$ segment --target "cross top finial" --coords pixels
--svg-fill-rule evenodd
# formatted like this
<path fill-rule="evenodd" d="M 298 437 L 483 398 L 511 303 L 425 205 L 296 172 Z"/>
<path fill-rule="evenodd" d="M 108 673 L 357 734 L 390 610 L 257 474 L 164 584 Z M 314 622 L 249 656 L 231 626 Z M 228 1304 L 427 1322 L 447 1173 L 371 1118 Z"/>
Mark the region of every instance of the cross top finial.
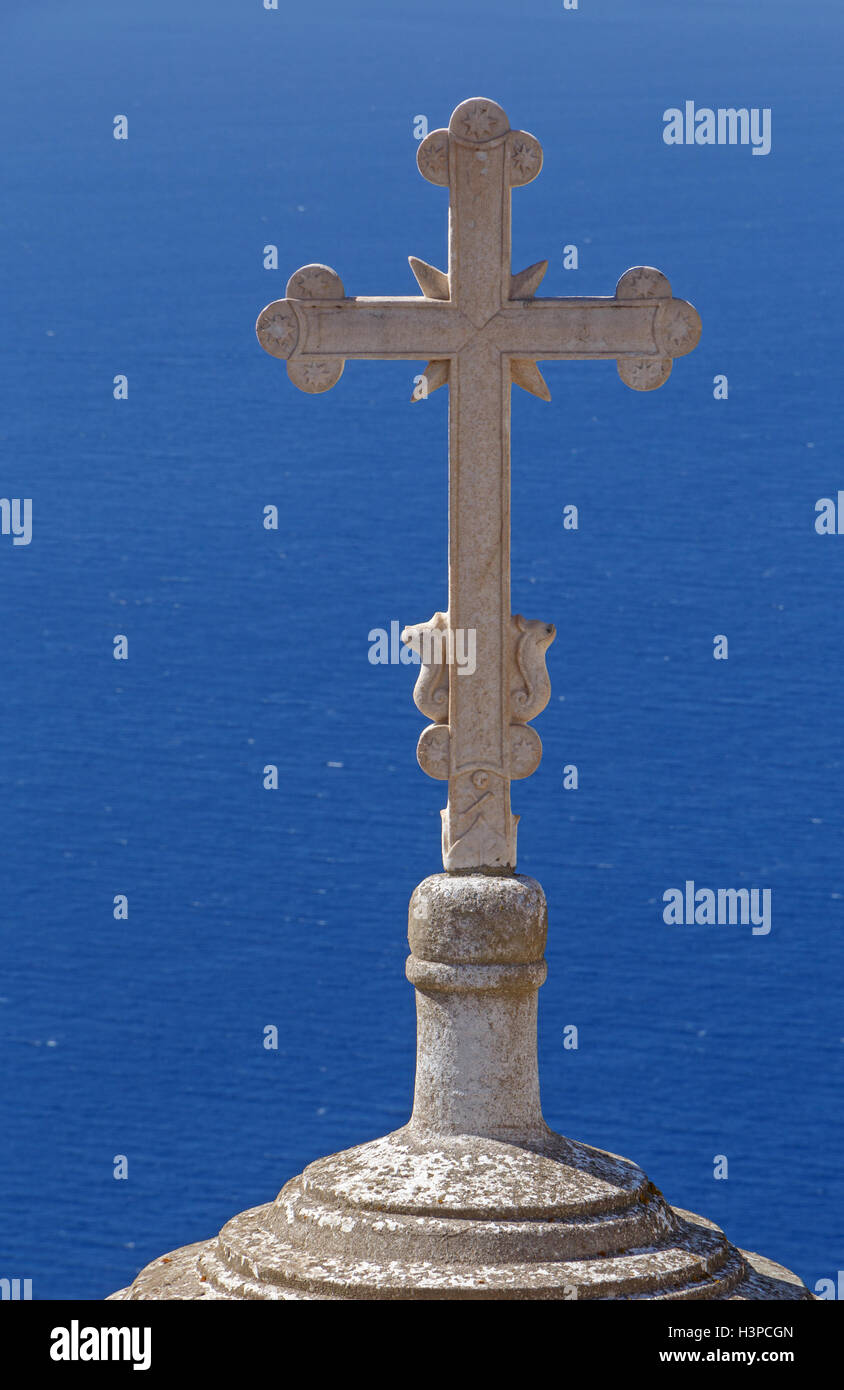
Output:
<path fill-rule="evenodd" d="M 542 168 L 542 150 L 538 140 L 528 132 L 511 130 L 505 111 L 496 103 L 483 97 L 475 97 L 460 103 L 451 116 L 448 128 L 433 131 L 421 142 L 417 154 L 417 163 L 420 171 L 428 181 L 441 185 L 449 184 L 449 141 L 477 149 L 506 142 L 508 159 L 507 172 L 509 186 L 521 186 L 533 180 Z"/>

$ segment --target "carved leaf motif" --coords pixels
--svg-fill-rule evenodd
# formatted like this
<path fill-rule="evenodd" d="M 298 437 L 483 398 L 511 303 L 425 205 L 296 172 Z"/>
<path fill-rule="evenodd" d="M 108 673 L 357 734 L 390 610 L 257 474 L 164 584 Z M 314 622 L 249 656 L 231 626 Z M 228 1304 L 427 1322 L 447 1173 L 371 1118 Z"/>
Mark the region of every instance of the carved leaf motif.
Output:
<path fill-rule="evenodd" d="M 426 394 L 420 394 L 416 385 L 411 395 L 411 402 L 415 403 L 425 399 L 446 384 L 449 380 L 450 368 L 449 361 L 442 359 L 437 359 L 426 364 L 423 375 L 426 388 Z"/>
<path fill-rule="evenodd" d="M 515 384 L 530 393 L 546 401 L 551 399 L 550 390 L 535 361 L 528 359 L 519 359 L 513 358 L 510 363 L 511 379 Z"/>
<path fill-rule="evenodd" d="M 403 642 L 420 656 L 421 668 L 413 693 L 414 702 L 423 714 L 440 724 L 447 723 L 449 706 L 449 678 L 447 637 L 448 629 L 448 614 L 437 611 L 429 622 L 406 626 L 401 635 Z"/>
<path fill-rule="evenodd" d="M 514 300 L 532 298 L 543 278 L 548 268 L 548 260 L 543 260 L 534 264 L 515 274 L 511 275 L 510 294 L 510 299 Z"/>
<path fill-rule="evenodd" d="M 411 269 L 423 293 L 427 298 L 442 301 L 448 301 L 450 293 L 448 274 L 414 256 L 408 256 Z"/>
<path fill-rule="evenodd" d="M 544 709 L 550 697 L 550 684 L 546 664 L 546 651 L 556 637 L 556 626 L 536 620 L 527 620 L 521 615 L 514 615 L 511 620 L 510 632 L 511 652 L 511 711 L 513 719 L 521 723 L 527 723 Z"/>

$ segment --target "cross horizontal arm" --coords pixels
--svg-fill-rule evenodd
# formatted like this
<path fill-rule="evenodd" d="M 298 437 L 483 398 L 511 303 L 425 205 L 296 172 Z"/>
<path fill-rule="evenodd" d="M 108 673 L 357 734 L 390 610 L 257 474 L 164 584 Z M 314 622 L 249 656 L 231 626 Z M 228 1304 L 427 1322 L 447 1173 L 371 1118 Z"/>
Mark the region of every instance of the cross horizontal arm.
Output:
<path fill-rule="evenodd" d="M 486 334 L 493 335 L 501 350 L 518 356 L 546 360 L 573 360 L 655 355 L 674 358 L 692 351 L 699 337 L 700 327 L 696 311 L 686 301 L 673 299 L 627 302 L 611 298 L 549 299 L 529 300 L 513 307 L 504 307 L 486 329 Z"/>
<path fill-rule="evenodd" d="M 296 300 L 287 298 L 273 302 L 263 310 L 258 323 L 260 342 L 271 355 L 290 360 L 299 356 L 336 357 L 347 359 L 400 359 L 415 360 L 448 357 L 458 352 L 475 329 L 453 304 L 418 297 L 359 297 L 334 300 Z"/>

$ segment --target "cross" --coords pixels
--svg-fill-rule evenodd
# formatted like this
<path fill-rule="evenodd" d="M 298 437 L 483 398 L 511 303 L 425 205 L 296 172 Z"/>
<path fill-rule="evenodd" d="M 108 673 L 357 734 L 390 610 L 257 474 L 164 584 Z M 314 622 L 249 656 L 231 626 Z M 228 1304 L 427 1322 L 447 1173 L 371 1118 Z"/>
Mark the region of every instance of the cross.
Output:
<path fill-rule="evenodd" d="M 542 743 L 530 723 L 551 697 L 544 655 L 555 634 L 554 626 L 510 613 L 510 383 L 546 400 L 551 397 L 536 361 L 614 359 L 623 382 L 637 390 L 652 390 L 667 381 L 674 359 L 693 350 L 700 336 L 700 317 L 688 302 L 673 298 L 668 279 L 652 267 L 634 267 L 621 277 L 612 298 L 535 298 L 548 261 L 511 273 L 510 189 L 533 181 L 542 167 L 542 147 L 532 134 L 511 129 L 503 109 L 489 99 L 471 98 L 457 106 L 446 129 L 432 131 L 418 146 L 417 165 L 427 181 L 450 188 L 448 273 L 409 257 L 422 297 L 346 297 L 340 277 L 326 265 L 308 265 L 292 274 L 284 298 L 265 307 L 255 326 L 260 343 L 270 355 L 286 360 L 289 378 L 305 393 L 323 393 L 340 379 L 345 359 L 427 359 L 422 394 L 449 385 L 449 586 L 447 611 L 402 633 L 422 661 L 413 699 L 431 722 L 421 733 L 416 756 L 426 774 L 448 782 L 448 802 L 443 814 L 442 849 L 445 870 L 515 870 L 517 819 L 510 809 L 510 783 L 537 770 Z M 462 641 L 464 655 L 475 641 L 475 662 L 454 663 Z"/>

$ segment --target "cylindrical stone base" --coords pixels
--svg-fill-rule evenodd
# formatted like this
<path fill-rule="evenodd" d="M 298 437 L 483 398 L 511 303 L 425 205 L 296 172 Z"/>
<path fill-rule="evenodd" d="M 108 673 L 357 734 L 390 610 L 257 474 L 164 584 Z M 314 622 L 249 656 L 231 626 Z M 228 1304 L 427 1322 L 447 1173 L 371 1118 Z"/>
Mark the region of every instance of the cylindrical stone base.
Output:
<path fill-rule="evenodd" d="M 535 880 L 522 876 L 437 874 L 423 881 L 411 898 L 408 934 L 412 952 L 407 963 L 407 976 L 417 991 L 417 1065 L 412 1128 L 443 1134 L 471 1134 L 506 1139 L 540 1137 L 547 1132 L 541 1113 L 537 1059 L 537 991 L 547 975 L 543 954 L 547 932 L 547 912 L 543 890 Z"/>

